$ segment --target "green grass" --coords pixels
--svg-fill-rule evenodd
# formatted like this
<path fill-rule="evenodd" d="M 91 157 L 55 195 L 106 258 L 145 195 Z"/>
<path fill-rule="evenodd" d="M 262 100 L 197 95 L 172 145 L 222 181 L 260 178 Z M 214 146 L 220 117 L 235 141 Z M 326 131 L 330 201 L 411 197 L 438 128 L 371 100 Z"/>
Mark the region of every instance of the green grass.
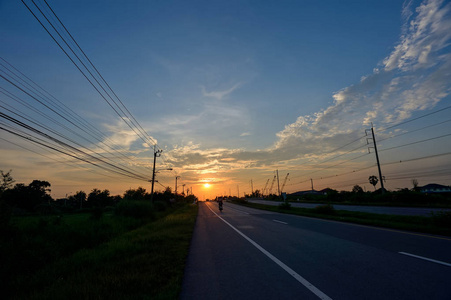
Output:
<path fill-rule="evenodd" d="M 276 212 L 332 220 L 355 223 L 359 224 L 397 229 L 418 232 L 442 235 L 451 236 L 451 212 L 435 214 L 429 217 L 417 216 L 410 216 L 390 215 L 338 210 L 334 209 L 331 205 L 319 205 L 314 208 L 298 208 L 290 206 L 274 206 L 240 201 L 236 204 Z"/>
<path fill-rule="evenodd" d="M 21 266 L 21 270 L 8 279 L 12 299 L 107 299 L 176 299 L 180 291 L 186 259 L 197 213 L 197 205 L 184 205 L 168 213 L 160 213 L 149 219 L 140 219 L 121 216 L 114 214 L 104 214 L 100 220 L 94 220 L 88 215 L 63 216 L 62 221 L 52 221 L 53 216 L 44 222 L 28 216 L 20 220 L 20 225 L 16 226 L 18 232 L 22 232 L 22 239 L 27 232 L 35 230 L 41 237 L 32 238 L 33 251 L 22 251 L 28 262 Z M 43 233 L 47 227 L 56 227 L 63 226 L 72 230 L 54 230 L 60 233 Z M 50 252 L 44 262 L 33 265 L 33 260 L 46 252 Z M 66 249 L 66 251 L 57 250 L 57 257 L 52 256 L 54 247 Z M 73 240 L 87 244 L 82 247 L 75 245 Z M 98 232 L 99 240 L 88 242 Z M 60 222 L 60 225 L 50 226 L 49 222 Z M 14 263 L 19 260 L 21 256 L 15 256 Z M 73 238 L 77 233 L 84 238 Z M 65 248 L 76 247 L 74 251 Z M 37 249 L 39 254 L 32 254 Z M 88 229 L 89 234 L 83 234 Z M 58 243 L 64 244 L 58 247 Z"/>

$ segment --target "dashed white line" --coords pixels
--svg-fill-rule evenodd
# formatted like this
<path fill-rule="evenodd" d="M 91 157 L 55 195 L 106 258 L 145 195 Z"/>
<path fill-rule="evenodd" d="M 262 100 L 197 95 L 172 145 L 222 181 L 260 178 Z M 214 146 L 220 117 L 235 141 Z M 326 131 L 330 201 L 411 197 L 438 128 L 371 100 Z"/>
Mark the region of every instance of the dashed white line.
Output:
<path fill-rule="evenodd" d="M 208 208 L 220 219 L 254 246 L 279 266 L 309 290 L 321 299 L 326 300 L 333 300 L 320 290 L 313 285 L 308 281 L 293 270 L 258 244 L 236 228 L 220 216 L 215 212 L 207 205 Z"/>
<path fill-rule="evenodd" d="M 449 263 L 443 262 L 441 261 L 428 258 L 416 255 L 404 252 L 399 252 L 397 253 L 405 255 L 420 259 L 432 262 L 439 264 L 445 265 L 446 266 L 451 267 L 451 264 Z"/>
<path fill-rule="evenodd" d="M 283 224 L 288 225 L 288 223 L 281 221 L 273 219 L 273 221 L 279 223 Z"/>

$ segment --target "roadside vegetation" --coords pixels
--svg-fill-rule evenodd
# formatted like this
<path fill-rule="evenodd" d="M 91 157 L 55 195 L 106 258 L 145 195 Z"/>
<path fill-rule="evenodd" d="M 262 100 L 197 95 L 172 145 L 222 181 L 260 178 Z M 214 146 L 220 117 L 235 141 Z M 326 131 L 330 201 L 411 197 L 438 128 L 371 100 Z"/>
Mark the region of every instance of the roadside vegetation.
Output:
<path fill-rule="evenodd" d="M 365 192 L 359 185 L 355 185 L 351 191 L 339 191 L 329 188 L 321 191 L 303 192 L 286 195 L 284 200 L 274 194 L 264 197 L 264 199 L 269 200 L 280 201 L 279 206 L 274 206 L 250 203 L 245 200 L 251 198 L 263 198 L 258 190 L 242 199 L 235 199 L 236 203 L 256 208 L 297 215 L 341 221 L 367 225 L 435 234 L 451 236 L 451 212 L 444 211 L 426 216 L 404 216 L 345 211 L 346 210 L 336 210 L 333 205 L 335 204 L 346 205 L 362 205 L 408 207 L 451 208 L 451 193 L 432 194 L 422 193 L 418 186 L 418 182 L 414 179 L 412 189 L 402 189 L 395 191 L 390 191 L 386 190 L 383 194 L 380 189 L 373 192 Z M 294 202 L 300 202 L 317 204 L 316 208 L 295 208 L 290 204 Z"/>
<path fill-rule="evenodd" d="M 162 193 L 155 193 L 153 204 L 149 199 L 150 195 L 142 188 L 126 191 L 123 196 L 111 196 L 108 191 L 95 189 L 88 194 L 81 191 L 66 199 L 54 200 L 49 195 L 50 183 L 36 180 L 28 185 L 20 184 L 14 185 L 10 173 L 2 173 L 3 180 L 0 192 L 0 254 L 2 297 L 6 299 L 150 299 L 176 299 L 180 291 L 186 259 L 197 213 L 196 196 L 175 195 L 168 189 Z"/>
<path fill-rule="evenodd" d="M 234 200 L 235 203 L 246 206 L 281 213 L 293 214 L 295 215 L 325 219 L 374 226 L 403 230 L 441 235 L 451 236 L 451 212 L 440 212 L 426 217 L 420 216 L 408 216 L 390 215 L 369 213 L 340 210 L 336 210 L 333 205 L 329 203 L 325 204 L 319 204 L 314 208 L 300 208 L 294 207 L 287 201 L 281 201 L 280 205 L 276 206 L 253 203 L 249 202 L 244 199 Z"/>
<path fill-rule="evenodd" d="M 355 185 L 351 191 L 339 191 L 329 188 L 325 189 L 320 192 L 316 191 L 290 194 L 286 194 L 286 201 L 291 202 L 322 203 L 358 205 L 385 206 L 412 207 L 424 207 L 451 208 L 451 193 L 433 194 L 422 193 L 415 187 L 411 189 L 406 188 L 395 191 L 386 190 L 383 194 L 380 189 L 373 192 L 369 191 L 364 191 L 360 186 Z M 263 198 L 260 191 L 256 190 L 253 194 L 246 195 L 246 198 Z M 281 201 L 280 196 L 271 194 L 264 197 L 265 199 L 270 200 Z"/>

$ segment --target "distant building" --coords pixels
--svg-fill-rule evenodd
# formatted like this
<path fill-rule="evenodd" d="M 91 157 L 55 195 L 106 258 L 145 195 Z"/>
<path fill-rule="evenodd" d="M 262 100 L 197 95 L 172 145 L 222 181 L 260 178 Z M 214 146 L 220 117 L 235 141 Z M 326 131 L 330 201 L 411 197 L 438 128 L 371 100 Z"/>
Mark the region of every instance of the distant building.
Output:
<path fill-rule="evenodd" d="M 451 193 L 451 187 L 449 186 L 448 186 L 437 184 L 431 183 L 433 184 L 428 184 L 419 188 L 420 192 L 425 193 Z"/>

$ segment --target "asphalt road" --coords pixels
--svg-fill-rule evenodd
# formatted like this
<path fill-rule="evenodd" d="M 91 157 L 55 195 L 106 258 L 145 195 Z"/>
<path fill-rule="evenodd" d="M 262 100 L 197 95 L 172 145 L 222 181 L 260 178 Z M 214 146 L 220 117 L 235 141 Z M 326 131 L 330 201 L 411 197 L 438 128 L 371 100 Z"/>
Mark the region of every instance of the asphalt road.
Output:
<path fill-rule="evenodd" d="M 230 203 L 224 203 L 224 211 L 220 214 L 216 203 L 200 201 L 198 217 L 196 223 L 182 287 L 181 299 L 410 299 L 451 299 L 451 238 L 408 233 L 399 231 L 275 213 L 237 206 Z"/>
<path fill-rule="evenodd" d="M 431 216 L 431 213 L 435 213 L 447 211 L 451 211 L 451 209 L 433 208 L 404 207 L 371 206 L 345 205 L 341 205 L 333 204 L 334 208 L 338 210 L 345 210 L 352 211 L 373 213 L 382 214 L 400 215 L 423 216 Z M 293 207 L 310 208 L 314 208 L 321 204 L 309 203 L 305 203 L 289 202 Z M 280 202 L 267 200 L 248 200 L 250 202 L 276 206 L 281 204 Z"/>

